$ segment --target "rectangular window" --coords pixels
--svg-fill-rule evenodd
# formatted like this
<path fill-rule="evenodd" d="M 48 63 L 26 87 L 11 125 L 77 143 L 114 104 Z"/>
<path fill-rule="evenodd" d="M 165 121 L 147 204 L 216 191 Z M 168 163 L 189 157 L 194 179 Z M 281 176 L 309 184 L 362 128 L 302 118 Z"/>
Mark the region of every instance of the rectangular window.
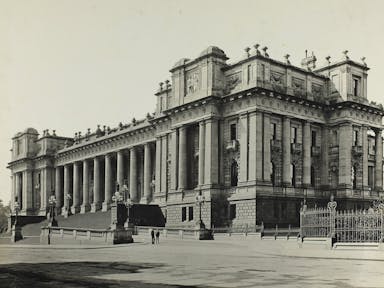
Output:
<path fill-rule="evenodd" d="M 229 219 L 232 220 L 236 218 L 236 204 L 230 204 L 229 215 Z"/>
<path fill-rule="evenodd" d="M 263 64 L 261 64 L 261 79 L 264 83 L 265 79 L 265 65 Z"/>
<path fill-rule="evenodd" d="M 20 155 L 22 152 L 22 140 L 16 140 L 16 155 Z"/>
<path fill-rule="evenodd" d="M 294 164 L 291 164 L 291 183 L 293 187 L 296 187 L 296 168 Z"/>
<path fill-rule="evenodd" d="M 273 204 L 273 214 L 275 219 L 278 219 L 279 217 L 279 205 L 277 204 L 280 204 L 276 201 L 274 201 Z"/>
<path fill-rule="evenodd" d="M 193 206 L 189 206 L 191 207 L 188 207 L 188 220 L 191 221 L 192 221 L 194 217 Z"/>
<path fill-rule="evenodd" d="M 287 204 L 286 202 L 282 202 L 281 205 L 281 215 L 282 219 L 286 219 L 287 217 Z"/>
<path fill-rule="evenodd" d="M 339 75 L 333 75 L 331 79 L 332 79 L 332 90 L 331 88 L 332 93 L 340 91 L 339 90 Z"/>
<path fill-rule="evenodd" d="M 316 131 L 312 130 L 311 139 L 311 146 L 314 147 L 316 146 L 317 135 Z"/>
<path fill-rule="evenodd" d="M 373 166 L 369 166 L 368 169 L 368 185 L 372 190 L 374 187 L 374 168 Z"/>
<path fill-rule="evenodd" d="M 291 127 L 291 143 L 297 143 L 297 128 L 295 127 Z"/>
<path fill-rule="evenodd" d="M 248 65 L 247 68 L 247 84 L 249 84 L 251 79 L 251 75 L 252 77 L 251 72 L 251 65 Z"/>
<path fill-rule="evenodd" d="M 353 133 L 353 144 L 354 146 L 358 146 L 358 131 L 354 130 Z"/>
<path fill-rule="evenodd" d="M 186 221 L 186 214 L 187 210 L 186 212 L 186 207 L 182 207 L 182 222 Z"/>
<path fill-rule="evenodd" d="M 230 139 L 232 140 L 236 140 L 237 138 L 237 129 L 236 125 L 237 127 L 236 123 L 234 123 L 230 125 Z"/>
<path fill-rule="evenodd" d="M 276 140 L 276 131 L 277 127 L 276 123 L 271 123 L 271 131 L 272 135 L 271 135 L 273 140 Z"/>
<path fill-rule="evenodd" d="M 353 96 L 360 96 L 360 86 L 361 78 L 357 76 L 353 76 Z"/>

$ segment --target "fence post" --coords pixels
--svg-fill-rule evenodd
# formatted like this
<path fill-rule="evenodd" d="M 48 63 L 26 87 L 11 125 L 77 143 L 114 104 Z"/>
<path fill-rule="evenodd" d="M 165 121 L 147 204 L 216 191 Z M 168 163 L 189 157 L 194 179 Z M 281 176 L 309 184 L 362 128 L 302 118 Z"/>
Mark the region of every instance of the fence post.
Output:
<path fill-rule="evenodd" d="M 304 209 L 301 209 L 300 212 L 300 228 L 299 235 L 301 242 L 303 242 L 304 236 L 304 226 L 303 228 L 304 222 L 304 217 L 305 217 L 304 213 L 305 213 Z"/>
<path fill-rule="evenodd" d="M 288 241 L 290 236 L 291 230 L 291 226 L 289 223 L 288 228 L 287 239 Z"/>
<path fill-rule="evenodd" d="M 260 234 L 261 240 L 263 238 L 264 234 L 264 224 L 262 221 L 261 226 Z"/>
<path fill-rule="evenodd" d="M 329 211 L 330 215 L 330 236 L 329 234 L 330 240 L 330 248 L 332 248 L 334 243 L 336 242 L 336 237 L 335 233 L 336 227 L 336 211 L 337 203 L 338 202 L 334 201 L 334 198 L 332 194 L 330 201 L 329 203 L 328 201 L 327 207 Z"/>
<path fill-rule="evenodd" d="M 274 234 L 275 241 L 277 239 L 278 231 L 278 224 L 276 224 L 275 231 L 275 236 Z"/>
<path fill-rule="evenodd" d="M 381 228 L 381 233 L 379 241 L 379 248 L 380 250 L 384 250 L 384 203 L 380 203 L 378 207 L 379 209 L 380 214 Z"/>

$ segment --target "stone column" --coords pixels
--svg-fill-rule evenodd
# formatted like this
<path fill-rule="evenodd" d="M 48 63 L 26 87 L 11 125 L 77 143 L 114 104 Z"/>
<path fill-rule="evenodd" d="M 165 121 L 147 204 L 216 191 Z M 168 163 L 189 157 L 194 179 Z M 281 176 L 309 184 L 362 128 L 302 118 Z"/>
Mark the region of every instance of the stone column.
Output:
<path fill-rule="evenodd" d="M 93 183 L 94 187 L 93 188 L 94 197 L 93 198 L 93 202 L 91 206 L 91 212 L 95 212 L 101 208 L 101 188 L 100 169 L 100 159 L 97 157 L 95 157 L 93 161 L 94 161 L 94 169 L 93 174 L 94 172 Z"/>
<path fill-rule="evenodd" d="M 161 154 L 161 169 L 160 167 L 161 175 L 161 190 L 159 190 L 163 193 L 167 193 L 168 191 L 168 185 L 170 184 L 167 184 L 168 179 L 167 170 L 168 164 L 168 135 L 164 135 L 166 136 L 162 137 L 161 146 L 162 151 Z"/>
<path fill-rule="evenodd" d="M 137 168 L 137 152 L 135 147 L 132 147 L 130 150 L 130 174 L 129 189 L 130 197 L 132 202 L 137 203 L 139 199 L 138 200 L 137 181 L 137 175 L 138 177 Z"/>
<path fill-rule="evenodd" d="M 107 154 L 106 156 L 105 154 L 105 182 L 104 201 L 102 207 L 102 211 L 104 211 L 104 212 L 108 210 L 110 206 L 112 195 L 113 184 L 112 181 L 112 158 L 111 154 Z"/>
<path fill-rule="evenodd" d="M 90 210 L 89 195 L 89 162 L 88 160 L 84 160 L 83 163 L 83 185 L 82 189 L 83 195 L 83 201 L 81 207 L 80 213 L 85 213 L 89 211 Z"/>
<path fill-rule="evenodd" d="M 179 152 L 178 154 L 179 149 L 178 144 L 178 132 L 177 130 L 173 130 L 171 134 L 170 148 L 171 162 L 171 190 L 176 191 L 178 187 L 178 158 Z"/>
<path fill-rule="evenodd" d="M 199 122 L 199 163 L 198 170 L 199 168 L 198 175 L 198 185 L 201 187 L 204 183 L 204 177 L 205 171 L 204 173 L 205 157 L 205 124 L 204 120 L 203 120 Z"/>
<path fill-rule="evenodd" d="M 144 204 L 148 204 L 151 200 L 152 196 L 151 177 L 152 165 L 151 152 L 151 148 L 150 143 L 145 143 L 144 148 L 144 188 L 144 197 L 141 202 Z"/>
<path fill-rule="evenodd" d="M 178 183 L 179 181 L 179 185 L 178 189 L 183 190 L 187 188 L 187 160 L 188 162 L 187 153 L 187 127 L 184 126 L 179 128 L 179 178 Z"/>
<path fill-rule="evenodd" d="M 205 173 L 204 176 L 204 180 L 205 184 L 211 186 L 218 183 L 219 173 L 218 160 L 219 150 L 218 152 L 219 147 L 218 140 L 218 121 L 215 119 L 210 119 L 205 121 L 205 130 L 206 134 L 205 139 L 205 165 L 204 169 Z"/>
<path fill-rule="evenodd" d="M 342 123 L 339 129 L 340 133 L 339 142 L 339 184 L 340 188 L 351 188 L 351 161 L 352 143 L 351 139 L 352 139 L 352 123 Z"/>
<path fill-rule="evenodd" d="M 79 162 L 75 162 L 73 165 L 73 204 L 71 208 L 72 215 L 73 214 L 79 213 L 80 209 L 80 189 L 81 191 L 80 184 L 80 164 Z"/>
<path fill-rule="evenodd" d="M 124 168 L 124 152 L 125 151 L 121 150 L 117 152 L 117 183 L 119 184 L 119 188 L 121 192 L 124 184 L 124 177 L 125 173 Z"/>
<path fill-rule="evenodd" d="M 47 204 L 46 197 L 46 192 L 47 194 L 46 185 L 46 168 L 42 168 L 44 169 L 39 170 L 38 174 L 40 174 L 40 184 L 38 193 L 36 193 L 36 188 L 35 190 L 36 185 L 35 184 L 34 190 L 36 197 L 40 197 L 40 208 L 39 215 L 44 216 L 46 215 L 46 202 Z"/>
<path fill-rule="evenodd" d="M 11 195 L 10 208 L 12 213 L 14 210 L 15 195 L 16 191 L 15 184 L 16 179 L 15 178 L 15 174 L 13 174 L 10 176 L 11 184 Z"/>
<path fill-rule="evenodd" d="M 325 124 L 322 128 L 321 133 L 321 182 L 321 186 L 325 188 L 329 187 L 329 158 L 328 154 L 329 140 L 329 132 L 328 128 Z"/>
<path fill-rule="evenodd" d="M 16 193 L 15 191 L 17 197 L 17 201 L 19 205 L 19 208 L 23 208 L 21 207 L 22 203 L 22 188 L 21 177 L 21 173 L 15 173 L 16 182 L 15 183 L 15 187 Z"/>
<path fill-rule="evenodd" d="M 62 215 L 63 213 L 64 215 L 65 211 L 69 211 L 70 207 L 70 202 L 68 198 L 68 194 L 69 196 L 71 191 L 70 184 L 71 186 L 70 179 L 70 168 L 69 164 L 68 164 L 64 166 L 64 205 L 62 211 Z"/>
<path fill-rule="evenodd" d="M 282 147 L 283 155 L 283 173 L 282 171 L 283 177 L 282 178 L 283 185 L 291 185 L 291 177 L 290 173 L 291 165 L 291 138 L 290 140 L 291 135 L 290 118 L 284 116 L 283 121 L 283 137 L 282 141 L 283 141 Z"/>
<path fill-rule="evenodd" d="M 256 160 L 257 158 L 256 165 L 256 176 L 258 181 L 262 181 L 263 179 L 263 128 L 263 114 L 259 111 L 257 111 L 256 114 Z"/>
<path fill-rule="evenodd" d="M 257 126 L 256 120 L 257 122 L 256 112 L 251 112 L 249 115 L 249 163 L 248 167 L 249 171 L 248 172 L 249 178 L 248 180 L 254 182 L 251 184 L 256 184 L 256 173 L 257 167 L 256 169 L 257 161 L 257 150 L 256 144 L 257 140 L 257 130 L 256 126 Z"/>
<path fill-rule="evenodd" d="M 34 205 L 32 200 L 33 190 L 33 175 L 31 170 L 25 170 L 27 171 L 23 171 L 23 187 L 22 191 L 23 195 L 22 199 L 23 201 L 22 208 L 23 213 L 24 211 L 24 215 L 30 215 L 32 211 L 33 213 Z"/>
<path fill-rule="evenodd" d="M 248 114 L 244 114 L 240 115 L 239 125 L 240 141 L 240 156 L 239 175 L 239 181 L 240 183 L 245 182 L 248 180 L 248 147 Z"/>
<path fill-rule="evenodd" d="M 155 165 L 155 194 L 156 194 L 160 193 L 161 189 L 161 182 L 164 181 L 161 176 L 161 172 L 162 150 L 162 141 L 161 137 L 157 137 L 159 138 L 156 138 L 156 147 L 155 154 L 156 152 L 155 158 L 156 156 Z"/>
<path fill-rule="evenodd" d="M 382 133 L 381 129 L 377 129 L 376 131 L 375 129 L 375 190 L 380 191 L 384 190 L 383 189 L 383 164 L 382 166 L 383 160 L 383 146 Z"/>
<path fill-rule="evenodd" d="M 310 123 L 306 120 L 303 124 L 303 178 L 302 182 L 304 187 L 309 187 L 311 183 L 311 138 Z"/>
<path fill-rule="evenodd" d="M 63 205 L 63 200 L 62 173 L 62 168 L 61 166 L 57 166 L 55 170 L 55 190 L 56 206 L 56 210 L 57 214 L 60 214 L 61 212 L 61 208 Z"/>
<path fill-rule="evenodd" d="M 271 180 L 271 129 L 270 114 L 265 112 L 262 114 L 264 115 L 263 119 L 264 119 L 263 139 L 264 145 L 264 154 L 263 152 L 264 157 L 263 162 L 264 166 L 263 179 L 264 182 L 270 182 Z M 261 160 L 260 158 L 259 161 Z"/>
<path fill-rule="evenodd" d="M 368 129 L 367 126 L 362 126 L 361 132 L 362 131 L 361 136 L 362 142 L 362 149 L 363 153 L 362 157 L 363 167 L 362 166 L 363 174 L 363 188 L 366 189 L 368 188 L 368 140 L 367 133 Z"/>
<path fill-rule="evenodd" d="M 48 202 L 49 197 L 52 195 L 53 185 L 53 171 L 51 167 L 46 167 L 41 170 L 41 174 L 40 201 L 41 199 L 40 208 L 40 215 L 44 215 L 45 216 L 47 212 L 47 208 L 49 207 Z"/>

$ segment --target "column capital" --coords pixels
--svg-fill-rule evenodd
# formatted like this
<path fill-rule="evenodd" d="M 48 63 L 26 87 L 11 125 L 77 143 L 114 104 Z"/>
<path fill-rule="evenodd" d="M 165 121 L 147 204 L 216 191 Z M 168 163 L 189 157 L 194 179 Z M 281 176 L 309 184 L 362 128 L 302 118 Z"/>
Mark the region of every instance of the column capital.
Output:
<path fill-rule="evenodd" d="M 382 133 L 382 129 L 380 128 L 375 127 L 371 127 L 371 128 L 375 133 L 376 134 L 381 134 Z"/>
<path fill-rule="evenodd" d="M 183 131 L 187 130 L 188 126 L 187 125 L 183 125 L 178 128 L 180 130 L 178 131 Z"/>
<path fill-rule="evenodd" d="M 244 118 L 248 117 L 249 111 L 243 111 L 245 112 L 241 112 L 239 115 L 239 118 Z"/>
<path fill-rule="evenodd" d="M 218 119 L 213 117 L 211 118 L 205 119 L 204 123 L 205 121 L 205 124 L 209 123 L 213 123 L 218 121 Z"/>

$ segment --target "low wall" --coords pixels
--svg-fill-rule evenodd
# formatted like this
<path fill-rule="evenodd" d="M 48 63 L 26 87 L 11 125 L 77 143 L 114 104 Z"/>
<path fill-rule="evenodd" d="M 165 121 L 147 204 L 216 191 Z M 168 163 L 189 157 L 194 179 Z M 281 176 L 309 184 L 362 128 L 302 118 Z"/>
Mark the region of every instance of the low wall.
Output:
<path fill-rule="evenodd" d="M 24 226 L 28 224 L 39 223 L 47 219 L 46 218 L 45 216 L 32 216 L 18 215 L 17 218 L 17 222 L 20 227 Z M 8 217 L 8 228 L 7 232 L 10 232 L 11 230 L 12 225 L 15 223 L 15 219 L 16 219 L 15 215 L 12 215 Z"/>
<path fill-rule="evenodd" d="M 103 244 L 116 244 L 116 230 L 87 229 L 66 227 L 42 227 L 41 231 L 40 240 L 40 244 L 94 244 L 98 245 Z M 126 232 L 130 232 L 130 235 L 132 235 L 132 228 L 121 229 L 122 233 Z"/>

